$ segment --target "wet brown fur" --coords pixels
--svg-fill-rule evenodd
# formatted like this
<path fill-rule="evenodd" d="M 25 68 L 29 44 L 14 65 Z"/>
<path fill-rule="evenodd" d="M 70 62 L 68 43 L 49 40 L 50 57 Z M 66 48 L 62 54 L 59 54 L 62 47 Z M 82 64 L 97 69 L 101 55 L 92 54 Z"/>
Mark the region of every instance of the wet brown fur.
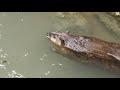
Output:
<path fill-rule="evenodd" d="M 81 58 L 83 59 L 81 60 L 86 60 L 86 62 L 87 62 L 98 65 L 102 66 L 106 69 L 108 69 L 112 71 L 117 71 L 117 72 L 119 71 L 120 73 L 120 44 L 109 42 L 102 40 L 97 38 L 84 36 L 76 35 L 71 35 L 68 33 L 63 33 L 63 34 L 60 32 L 54 33 L 56 32 L 50 32 L 51 36 L 53 35 L 57 35 L 56 39 L 61 40 L 62 40 L 62 41 L 61 45 L 57 45 L 59 46 L 66 49 L 67 50 L 68 50 L 73 53 L 77 56 Z M 51 38 L 50 36 L 49 38 Z M 61 39 L 58 39 L 59 38 Z"/>

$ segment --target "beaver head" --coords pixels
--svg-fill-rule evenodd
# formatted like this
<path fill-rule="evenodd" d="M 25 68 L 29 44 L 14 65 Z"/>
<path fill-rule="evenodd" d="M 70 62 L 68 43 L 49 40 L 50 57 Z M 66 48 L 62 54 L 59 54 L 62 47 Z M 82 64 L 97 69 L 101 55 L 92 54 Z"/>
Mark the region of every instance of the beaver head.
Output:
<path fill-rule="evenodd" d="M 66 41 L 67 41 L 68 36 L 69 37 L 68 33 L 69 35 L 69 31 L 65 32 L 48 32 L 46 35 L 52 42 L 59 46 L 64 46 Z"/>

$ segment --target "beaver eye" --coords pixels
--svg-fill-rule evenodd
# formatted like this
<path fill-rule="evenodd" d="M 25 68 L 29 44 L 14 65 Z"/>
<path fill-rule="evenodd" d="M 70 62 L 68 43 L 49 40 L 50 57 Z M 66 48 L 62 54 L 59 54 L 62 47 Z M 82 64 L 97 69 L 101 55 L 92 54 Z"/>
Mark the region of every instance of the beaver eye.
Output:
<path fill-rule="evenodd" d="M 65 43 L 64 40 L 61 40 L 61 44 L 63 45 Z"/>
<path fill-rule="evenodd" d="M 57 37 L 53 36 L 54 39 Z"/>
<path fill-rule="evenodd" d="M 65 41 L 61 38 L 60 37 L 61 44 L 64 45 L 65 43 Z"/>

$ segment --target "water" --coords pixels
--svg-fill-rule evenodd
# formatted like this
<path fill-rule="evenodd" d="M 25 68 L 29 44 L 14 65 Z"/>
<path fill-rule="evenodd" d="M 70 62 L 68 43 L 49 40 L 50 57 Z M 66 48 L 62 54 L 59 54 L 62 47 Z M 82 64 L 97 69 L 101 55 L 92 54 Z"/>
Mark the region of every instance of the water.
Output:
<path fill-rule="evenodd" d="M 90 35 L 98 37 L 102 39 L 105 39 L 110 41 L 119 42 L 118 37 L 115 37 L 115 35 L 106 30 L 106 28 L 100 23 L 96 17 L 92 16 L 91 15 L 92 19 L 88 16 L 86 16 L 90 14 L 83 13 L 81 14 L 85 15 L 87 22 L 83 24 L 80 24 L 81 26 L 79 27 L 79 22 L 77 22 L 77 25 L 74 23 L 69 24 L 69 21 L 65 21 L 64 16 L 61 18 L 58 17 L 56 13 L 58 12 L 6 12 L 0 12 L 0 77 L 3 78 L 35 78 L 33 77 L 42 78 L 72 78 L 93 77 L 120 77 L 120 76 L 116 75 L 116 74 L 105 71 L 98 68 L 92 67 L 87 66 L 70 59 L 59 54 L 54 53 L 50 48 L 55 46 L 46 38 L 46 33 L 52 31 L 57 31 L 62 30 L 60 31 L 65 31 L 69 29 L 72 33 L 77 33 L 84 34 L 89 36 Z M 96 27 L 93 25 L 96 24 Z M 91 24 L 91 20 L 93 20 L 92 22 Z"/>

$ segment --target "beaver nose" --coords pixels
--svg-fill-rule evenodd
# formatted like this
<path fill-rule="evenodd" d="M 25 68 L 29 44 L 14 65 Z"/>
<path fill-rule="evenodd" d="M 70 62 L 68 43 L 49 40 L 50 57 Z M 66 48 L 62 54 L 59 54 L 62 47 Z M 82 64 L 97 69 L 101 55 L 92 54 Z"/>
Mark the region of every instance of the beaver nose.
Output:
<path fill-rule="evenodd" d="M 45 36 L 49 36 L 50 38 L 51 33 L 49 32 L 45 34 L 47 35 Z"/>
<path fill-rule="evenodd" d="M 46 36 L 48 36 L 48 33 L 46 33 Z"/>

